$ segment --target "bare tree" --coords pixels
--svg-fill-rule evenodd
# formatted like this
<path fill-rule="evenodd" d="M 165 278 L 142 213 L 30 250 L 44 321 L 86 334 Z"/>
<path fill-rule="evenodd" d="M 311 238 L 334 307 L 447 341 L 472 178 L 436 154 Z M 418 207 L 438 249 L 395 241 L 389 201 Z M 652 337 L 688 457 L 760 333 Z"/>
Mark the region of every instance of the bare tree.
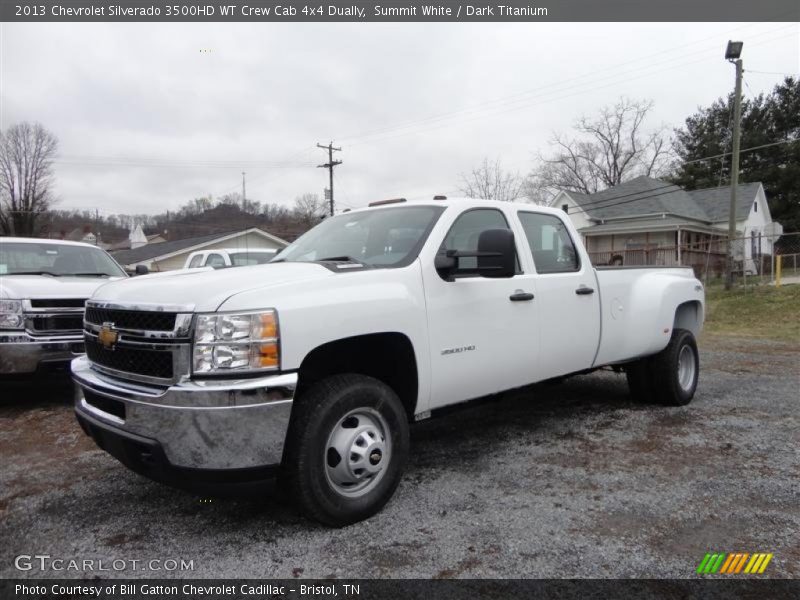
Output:
<path fill-rule="evenodd" d="M 459 189 L 466 197 L 505 201 L 512 201 L 522 198 L 524 180 L 516 173 L 507 172 L 503 170 L 500 160 L 491 161 L 486 157 L 479 167 L 473 168 L 469 174 L 462 174 Z"/>
<path fill-rule="evenodd" d="M 307 225 L 316 225 L 326 213 L 326 205 L 317 194 L 306 193 L 295 198 L 293 210 L 295 218 Z"/>
<path fill-rule="evenodd" d="M 529 176 L 526 186 L 531 192 L 551 197 L 560 190 L 590 194 L 642 175 L 656 177 L 664 173 L 669 166 L 670 152 L 665 127 L 650 131 L 645 131 L 644 122 L 653 107 L 652 101 L 622 98 L 612 107 L 604 107 L 596 118 L 581 117 L 575 124 L 576 137 L 567 137 L 561 134 L 554 134 L 551 143 L 553 154 L 545 157 L 539 154 L 538 165 Z"/>
<path fill-rule="evenodd" d="M 58 143 L 57 138 L 38 123 L 24 122 L 10 126 L 5 132 L 0 132 L 0 228 L 4 234 L 30 236 L 34 234 L 38 218 L 46 211 L 52 202 L 52 161 L 57 151 Z"/>

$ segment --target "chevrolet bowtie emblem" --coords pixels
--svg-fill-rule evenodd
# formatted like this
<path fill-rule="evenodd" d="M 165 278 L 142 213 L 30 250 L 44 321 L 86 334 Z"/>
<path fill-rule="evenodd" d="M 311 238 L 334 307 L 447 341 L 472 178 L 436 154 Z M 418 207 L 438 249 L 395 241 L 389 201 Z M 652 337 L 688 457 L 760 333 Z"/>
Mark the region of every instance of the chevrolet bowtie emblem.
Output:
<path fill-rule="evenodd" d="M 98 335 L 98 340 L 105 348 L 112 349 L 118 340 L 118 333 L 114 328 L 114 324 L 106 322 L 102 326 Z"/>

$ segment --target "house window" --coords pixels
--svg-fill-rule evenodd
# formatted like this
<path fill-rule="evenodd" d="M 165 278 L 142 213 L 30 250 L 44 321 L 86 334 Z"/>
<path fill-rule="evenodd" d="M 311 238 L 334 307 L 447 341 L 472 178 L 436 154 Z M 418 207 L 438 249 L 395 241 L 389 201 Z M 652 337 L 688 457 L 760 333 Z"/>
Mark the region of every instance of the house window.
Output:
<path fill-rule="evenodd" d="M 754 202 L 754 212 L 757 212 L 758 208 L 758 206 L 757 202 L 758 201 Z"/>
<path fill-rule="evenodd" d="M 561 207 L 564 212 L 567 213 L 568 213 L 569 204 L 563 204 Z"/>

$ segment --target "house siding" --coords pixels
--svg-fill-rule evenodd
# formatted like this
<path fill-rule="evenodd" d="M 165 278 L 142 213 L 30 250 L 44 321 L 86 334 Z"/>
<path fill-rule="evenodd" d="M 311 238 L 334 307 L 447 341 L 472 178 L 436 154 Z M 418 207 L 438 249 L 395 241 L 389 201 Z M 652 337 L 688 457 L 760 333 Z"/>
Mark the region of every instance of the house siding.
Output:
<path fill-rule="evenodd" d="M 577 229 L 591 225 L 592 223 L 588 218 L 586 214 L 574 200 L 565 192 L 559 192 L 551 204 L 552 207 L 560 208 L 564 205 L 568 206 L 568 214 L 571 220 Z"/>

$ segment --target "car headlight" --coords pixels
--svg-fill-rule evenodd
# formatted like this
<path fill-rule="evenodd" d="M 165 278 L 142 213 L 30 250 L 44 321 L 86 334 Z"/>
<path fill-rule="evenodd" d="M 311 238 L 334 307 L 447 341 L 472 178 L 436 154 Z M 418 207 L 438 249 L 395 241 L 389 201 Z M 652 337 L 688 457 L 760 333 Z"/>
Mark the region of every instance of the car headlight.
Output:
<path fill-rule="evenodd" d="M 279 369 L 279 340 L 277 314 L 274 310 L 255 313 L 230 313 L 198 314 L 195 322 L 193 352 L 193 372 L 199 374 L 275 370 Z"/>
<path fill-rule="evenodd" d="M 0 329 L 22 329 L 24 324 L 24 319 L 22 311 L 22 300 L 16 300 L 2 299 L 0 302 Z"/>

